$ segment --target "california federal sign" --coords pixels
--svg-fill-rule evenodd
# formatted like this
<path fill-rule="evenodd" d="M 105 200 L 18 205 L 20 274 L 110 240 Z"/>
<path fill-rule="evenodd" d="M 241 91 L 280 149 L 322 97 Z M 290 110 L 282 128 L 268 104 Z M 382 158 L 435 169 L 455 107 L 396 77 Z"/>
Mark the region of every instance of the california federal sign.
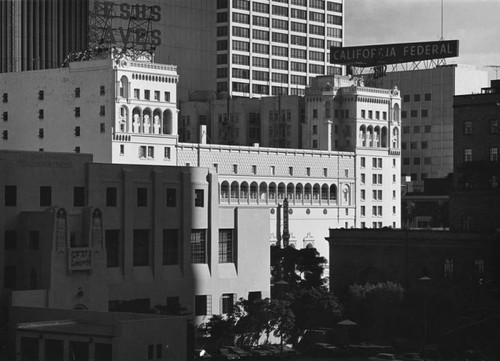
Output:
<path fill-rule="evenodd" d="M 377 45 L 346 47 L 330 47 L 330 64 L 349 65 L 359 67 L 368 67 L 409 62 L 456 57 L 459 53 L 459 40 L 450 40 L 448 41 L 443 40 L 439 41 L 427 42 L 403 43 Z"/>

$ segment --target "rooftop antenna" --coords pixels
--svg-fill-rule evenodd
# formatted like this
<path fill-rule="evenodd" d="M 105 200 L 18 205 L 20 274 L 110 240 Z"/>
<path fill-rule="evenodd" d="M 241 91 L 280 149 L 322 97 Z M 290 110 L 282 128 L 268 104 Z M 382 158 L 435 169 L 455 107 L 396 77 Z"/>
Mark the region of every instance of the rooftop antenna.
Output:
<path fill-rule="evenodd" d="M 484 67 L 491 68 L 495 71 L 495 80 L 499 79 L 498 78 L 498 72 L 500 69 L 500 65 L 487 65 Z"/>
<path fill-rule="evenodd" d="M 444 40 L 444 0 L 441 0 L 441 37 L 440 39 L 441 41 Z"/>

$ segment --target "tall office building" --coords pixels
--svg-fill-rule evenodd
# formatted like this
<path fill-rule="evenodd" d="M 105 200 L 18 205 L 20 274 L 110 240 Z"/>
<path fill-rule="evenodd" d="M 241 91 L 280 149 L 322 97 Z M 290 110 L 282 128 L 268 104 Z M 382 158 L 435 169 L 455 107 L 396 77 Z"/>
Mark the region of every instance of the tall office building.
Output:
<path fill-rule="evenodd" d="M 333 74 L 340 74 L 342 68 L 329 64 L 329 46 L 342 46 L 343 0 L 328 1 L 320 0 L 283 0 L 277 1 L 217 0 L 217 92 L 227 92 L 234 96 L 257 97 L 269 95 L 304 95 L 306 86 L 310 83 L 310 79 L 318 75 Z"/>
<path fill-rule="evenodd" d="M 402 101 L 401 113 L 402 123 L 401 153 L 402 162 L 401 169 L 402 175 L 410 177 L 415 190 L 423 190 L 423 178 L 443 178 L 453 171 L 453 96 L 462 94 L 479 93 L 482 87 L 487 87 L 487 72 L 468 65 L 447 65 L 429 69 L 391 72 L 376 81 L 377 86 L 384 88 L 390 88 L 396 86 L 400 89 Z"/>
<path fill-rule="evenodd" d="M 87 15 L 89 7 L 89 0 L 1 0 L 0 5 L 0 73 L 6 72 L 58 68 L 69 52 L 85 50 L 87 43 Z"/>
<path fill-rule="evenodd" d="M 103 28 L 109 26 L 111 31 L 106 32 L 106 37 L 115 41 L 118 47 L 122 47 L 130 32 L 142 27 L 154 32 L 155 60 L 160 63 L 176 64 L 182 81 L 179 85 L 179 100 L 187 100 L 189 93 L 195 90 L 228 92 L 234 96 L 257 97 L 268 95 L 302 95 L 313 76 L 341 73 L 342 67 L 335 67 L 329 63 L 329 49 L 332 45 L 341 46 L 343 37 L 343 0 L 282 0 L 278 1 L 264 0 L 173 0 L 166 2 L 159 0 L 136 0 L 129 3 L 107 2 L 92 0 L 35 0 L 8 0 L 0 2 L 0 72 L 46 69 L 60 66 L 68 53 L 86 49 L 88 36 L 88 14 L 108 19 L 101 23 L 98 30 L 104 33 Z M 142 23 L 131 29 L 131 24 L 149 11 L 154 13 L 150 24 Z"/>

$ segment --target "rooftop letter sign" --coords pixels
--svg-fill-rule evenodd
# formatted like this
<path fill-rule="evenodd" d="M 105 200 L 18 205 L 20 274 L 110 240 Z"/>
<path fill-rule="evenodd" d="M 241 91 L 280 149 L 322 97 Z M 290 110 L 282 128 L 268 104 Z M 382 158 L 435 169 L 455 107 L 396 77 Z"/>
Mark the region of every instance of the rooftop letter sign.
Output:
<path fill-rule="evenodd" d="M 344 47 L 331 47 L 330 59 L 330 63 L 348 65 L 359 67 L 369 67 L 383 65 L 402 63 L 454 57 L 458 56 L 459 52 L 459 40 L 443 41 L 389 44 L 364 46 Z"/>

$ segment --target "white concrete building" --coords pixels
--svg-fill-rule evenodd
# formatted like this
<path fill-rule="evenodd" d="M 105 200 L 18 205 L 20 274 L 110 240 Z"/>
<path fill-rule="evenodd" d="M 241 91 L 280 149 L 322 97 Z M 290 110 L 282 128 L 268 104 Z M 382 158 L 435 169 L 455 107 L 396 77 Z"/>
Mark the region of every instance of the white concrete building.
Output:
<path fill-rule="evenodd" d="M 328 228 L 375 227 L 400 227 L 399 176 L 399 95 L 397 91 L 367 88 L 344 77 L 317 77 L 305 98 L 305 113 L 298 104 L 293 110 L 293 118 L 306 116 L 302 126 L 303 142 L 314 149 L 272 148 L 253 146 L 230 146 L 206 144 L 206 131 L 201 131 L 200 143 L 179 143 L 177 133 L 176 86 L 178 79 L 174 66 L 113 57 L 109 59 L 71 63 L 69 68 L 0 75 L 0 89 L 4 102 L 0 102 L 0 114 L 4 113 L 4 119 L 0 124 L 3 137 L 0 141 L 0 149 L 93 153 L 95 162 L 107 163 L 202 167 L 210 168 L 218 174 L 219 200 L 221 207 L 248 206 L 267 207 L 270 213 L 269 236 L 271 243 L 276 239 L 275 208 L 287 197 L 290 203 L 290 221 L 291 243 L 298 247 L 314 245 L 324 257 L 328 255 Z M 261 107 L 269 114 L 273 104 Z"/>

